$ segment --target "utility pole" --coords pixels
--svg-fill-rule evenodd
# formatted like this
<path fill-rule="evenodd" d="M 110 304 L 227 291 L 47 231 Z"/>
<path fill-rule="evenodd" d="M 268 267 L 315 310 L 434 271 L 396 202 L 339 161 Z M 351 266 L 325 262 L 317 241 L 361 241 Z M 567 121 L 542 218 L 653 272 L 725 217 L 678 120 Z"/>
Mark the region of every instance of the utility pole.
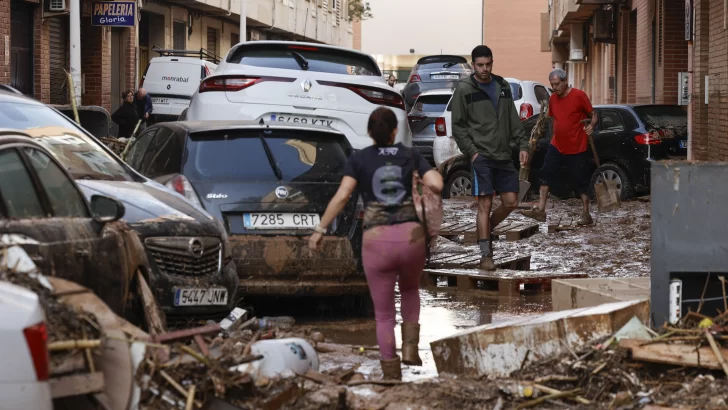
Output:
<path fill-rule="evenodd" d="M 241 0 L 240 17 L 240 33 L 239 35 L 241 44 L 247 42 L 247 21 L 246 4 L 246 0 Z"/>
<path fill-rule="evenodd" d="M 69 8 L 70 38 L 70 69 L 71 77 L 73 82 L 74 94 L 77 106 L 81 106 L 81 96 L 82 92 L 81 81 L 81 52 L 80 48 L 81 34 L 80 36 L 81 19 L 80 0 L 70 0 Z"/>

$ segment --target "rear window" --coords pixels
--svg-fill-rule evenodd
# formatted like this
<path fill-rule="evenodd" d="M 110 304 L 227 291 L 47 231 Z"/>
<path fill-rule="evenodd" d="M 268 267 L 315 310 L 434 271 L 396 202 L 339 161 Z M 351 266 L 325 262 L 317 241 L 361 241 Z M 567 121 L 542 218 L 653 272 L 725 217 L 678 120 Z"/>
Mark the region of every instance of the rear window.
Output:
<path fill-rule="evenodd" d="M 514 100 L 519 100 L 523 98 L 522 89 L 519 83 L 509 83 L 511 87 L 512 95 Z"/>
<path fill-rule="evenodd" d="M 274 170 L 269 161 L 263 144 L 260 139 L 261 132 L 286 182 L 340 182 L 343 176 L 344 167 L 346 163 L 348 146 L 344 136 L 339 137 L 326 133 L 305 131 L 275 130 L 264 131 L 233 130 L 228 132 L 196 133 L 191 135 L 187 147 L 187 158 L 184 174 L 197 180 L 251 180 L 255 181 L 276 180 Z"/>
<path fill-rule="evenodd" d="M 678 136 L 687 136 L 687 114 L 686 110 L 679 106 L 641 106 L 639 107 L 634 107 L 634 111 L 642 122 L 649 128 L 670 130 Z"/>
<path fill-rule="evenodd" d="M 426 70 L 441 70 L 445 69 L 450 70 L 458 70 L 465 71 L 470 70 L 469 64 L 465 63 L 450 62 L 444 61 L 446 62 L 438 62 L 419 64 L 417 66 L 417 71 Z"/>
<path fill-rule="evenodd" d="M 359 76 L 382 76 L 381 72 L 375 62 L 366 56 L 342 50 L 338 50 L 308 46 L 286 45 L 245 45 L 237 48 L 228 59 L 228 62 L 250 66 L 294 70 L 303 70 L 294 53 L 300 54 L 308 63 L 308 71 Z"/>
<path fill-rule="evenodd" d="M 414 109 L 415 110 L 423 112 L 437 112 L 439 113 L 444 112 L 451 98 L 451 95 L 432 95 L 428 96 L 423 96 L 419 98 L 415 104 Z"/>

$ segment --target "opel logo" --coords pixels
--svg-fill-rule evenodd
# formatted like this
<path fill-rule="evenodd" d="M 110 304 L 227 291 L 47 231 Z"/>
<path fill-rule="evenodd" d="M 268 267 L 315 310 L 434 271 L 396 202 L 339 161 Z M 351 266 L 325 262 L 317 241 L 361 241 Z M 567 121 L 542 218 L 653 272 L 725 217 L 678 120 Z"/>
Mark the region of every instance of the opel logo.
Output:
<path fill-rule="evenodd" d="M 312 84 L 310 80 L 306 79 L 301 84 L 301 86 L 304 92 L 308 92 L 312 88 Z"/>
<path fill-rule="evenodd" d="M 188 248 L 188 252 L 194 257 L 198 259 L 203 256 L 204 249 L 201 241 L 197 238 L 193 238 L 189 241 Z"/>
<path fill-rule="evenodd" d="M 287 198 L 289 194 L 287 189 L 285 187 L 281 186 L 276 188 L 275 193 L 278 198 L 281 199 Z"/>

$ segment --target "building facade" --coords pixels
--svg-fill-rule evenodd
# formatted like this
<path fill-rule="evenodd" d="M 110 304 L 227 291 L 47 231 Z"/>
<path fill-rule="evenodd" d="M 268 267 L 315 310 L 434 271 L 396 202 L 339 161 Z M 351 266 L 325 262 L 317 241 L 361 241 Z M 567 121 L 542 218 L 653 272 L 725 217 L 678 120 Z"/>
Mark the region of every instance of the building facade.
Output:
<path fill-rule="evenodd" d="M 120 93 L 124 90 L 137 88 L 149 60 L 157 55 L 152 48 L 192 50 L 204 49 L 223 58 L 229 49 L 240 41 L 239 29 L 241 0 L 135 0 L 135 20 L 132 27 L 116 27 L 93 25 L 92 20 L 93 8 L 98 1 L 90 0 L 0 0 L 0 83 L 9 84 L 44 103 L 65 104 L 70 102 L 68 84 L 66 73 L 69 69 L 70 26 L 68 9 L 70 1 L 80 1 L 81 19 L 81 74 L 82 104 L 102 106 L 111 112 L 120 104 Z M 246 0 L 247 30 L 246 37 L 247 41 L 266 40 L 290 40 L 326 43 L 350 48 L 353 43 L 352 23 L 348 20 L 346 0 Z"/>

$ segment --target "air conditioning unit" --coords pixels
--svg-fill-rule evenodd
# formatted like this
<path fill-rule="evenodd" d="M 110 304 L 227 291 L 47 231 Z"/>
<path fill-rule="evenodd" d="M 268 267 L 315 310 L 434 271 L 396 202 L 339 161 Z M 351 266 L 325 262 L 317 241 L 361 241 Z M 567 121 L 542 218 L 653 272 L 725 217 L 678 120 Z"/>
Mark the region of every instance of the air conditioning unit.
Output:
<path fill-rule="evenodd" d="M 576 62 L 580 62 L 584 61 L 585 57 L 584 38 L 584 29 L 583 24 L 571 24 L 570 31 L 569 61 Z"/>
<path fill-rule="evenodd" d="M 64 12 L 68 11 L 67 8 L 66 1 L 64 0 L 45 0 L 46 10 L 46 11 L 53 12 Z"/>
<path fill-rule="evenodd" d="M 612 43 L 616 43 L 615 28 L 614 19 L 615 21 L 614 8 L 609 5 L 601 8 L 595 11 L 592 22 L 593 28 L 593 38 L 595 42 Z"/>

